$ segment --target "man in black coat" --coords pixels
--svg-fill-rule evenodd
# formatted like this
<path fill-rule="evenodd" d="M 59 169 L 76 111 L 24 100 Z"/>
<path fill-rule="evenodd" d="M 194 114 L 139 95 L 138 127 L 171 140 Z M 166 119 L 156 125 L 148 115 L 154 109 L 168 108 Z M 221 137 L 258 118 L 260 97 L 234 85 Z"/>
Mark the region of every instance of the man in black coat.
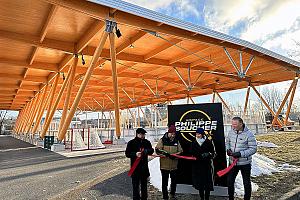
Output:
<path fill-rule="evenodd" d="M 142 128 L 138 128 L 136 131 L 136 137 L 128 142 L 127 147 L 125 152 L 126 156 L 127 157 L 131 159 L 131 167 L 135 161 L 138 157 L 141 157 L 141 159 L 135 170 L 132 175 L 133 196 L 133 200 L 146 200 L 147 198 L 147 180 L 150 175 L 150 174 L 148 166 L 148 155 L 152 155 L 154 153 L 154 149 L 152 147 L 151 143 L 146 138 L 145 140 L 145 135 L 146 131 Z M 141 196 L 140 193 L 140 187 L 141 189 Z"/>

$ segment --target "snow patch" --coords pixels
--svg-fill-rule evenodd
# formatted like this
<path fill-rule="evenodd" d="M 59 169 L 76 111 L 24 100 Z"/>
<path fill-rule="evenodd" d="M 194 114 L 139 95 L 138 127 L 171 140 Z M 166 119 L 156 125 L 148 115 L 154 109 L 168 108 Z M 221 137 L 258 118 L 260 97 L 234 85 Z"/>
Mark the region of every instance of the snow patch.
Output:
<path fill-rule="evenodd" d="M 275 172 L 279 172 L 280 170 L 277 169 L 276 164 L 274 160 L 270 159 L 267 157 L 257 153 L 252 156 L 252 165 L 251 176 L 254 177 L 262 175 L 270 175 Z"/>
<path fill-rule="evenodd" d="M 296 167 L 298 166 L 291 165 L 287 163 L 286 163 L 279 165 L 278 169 L 283 170 L 295 172 L 299 172 L 300 170 L 300 168 Z"/>
<path fill-rule="evenodd" d="M 275 148 L 279 147 L 275 144 L 270 142 L 258 141 L 257 142 L 257 146 L 260 147 Z"/>

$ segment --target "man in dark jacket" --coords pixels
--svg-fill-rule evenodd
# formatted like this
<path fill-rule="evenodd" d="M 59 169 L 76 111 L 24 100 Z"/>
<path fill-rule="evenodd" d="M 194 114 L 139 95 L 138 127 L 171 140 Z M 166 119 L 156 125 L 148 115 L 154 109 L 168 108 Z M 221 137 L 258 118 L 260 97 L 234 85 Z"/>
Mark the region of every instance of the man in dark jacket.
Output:
<path fill-rule="evenodd" d="M 153 154 L 154 150 L 152 147 L 151 143 L 146 138 L 145 140 L 145 135 L 146 131 L 142 128 L 138 128 L 136 131 L 136 137 L 128 142 L 127 147 L 125 152 L 126 156 L 127 157 L 131 159 L 131 167 L 135 161 L 138 157 L 141 157 L 141 159 L 135 170 L 132 175 L 133 196 L 133 200 L 146 200 L 147 198 L 147 180 L 150 175 L 148 165 L 148 155 L 149 155 Z M 140 193 L 140 187 L 141 189 L 141 196 Z"/>
<path fill-rule="evenodd" d="M 236 177 L 239 171 L 241 171 L 243 182 L 245 194 L 244 195 L 244 200 L 250 200 L 251 196 L 251 169 L 252 155 L 256 153 L 257 149 L 257 143 L 254 135 L 245 125 L 240 117 L 234 117 L 232 120 L 232 130 L 228 134 L 226 138 L 226 146 L 227 154 L 229 157 L 230 165 L 233 161 L 233 158 L 239 159 L 237 163 L 228 174 L 228 190 L 229 200 L 234 200 L 234 185 Z"/>

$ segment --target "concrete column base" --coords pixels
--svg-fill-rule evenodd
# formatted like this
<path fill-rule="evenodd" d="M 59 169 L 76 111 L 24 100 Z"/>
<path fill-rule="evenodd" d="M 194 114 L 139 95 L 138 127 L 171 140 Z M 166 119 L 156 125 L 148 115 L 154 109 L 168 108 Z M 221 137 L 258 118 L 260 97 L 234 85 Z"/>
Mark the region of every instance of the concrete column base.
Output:
<path fill-rule="evenodd" d="M 51 147 L 51 151 L 56 152 L 66 151 L 65 150 L 65 145 L 61 143 L 57 144 L 53 144 Z"/>
<path fill-rule="evenodd" d="M 44 147 L 44 141 L 40 139 L 38 139 L 36 143 L 36 146 L 39 147 Z"/>
<path fill-rule="evenodd" d="M 126 142 L 124 138 L 120 138 L 120 139 L 115 138 L 113 141 L 113 144 L 116 145 L 122 145 L 126 144 Z"/>

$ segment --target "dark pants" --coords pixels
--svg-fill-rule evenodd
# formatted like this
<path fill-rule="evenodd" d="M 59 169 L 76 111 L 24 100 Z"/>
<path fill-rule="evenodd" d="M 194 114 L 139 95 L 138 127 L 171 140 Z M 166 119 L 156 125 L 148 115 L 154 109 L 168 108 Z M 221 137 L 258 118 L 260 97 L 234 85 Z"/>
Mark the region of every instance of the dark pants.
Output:
<path fill-rule="evenodd" d="M 234 185 L 236 177 L 240 170 L 242 175 L 244 188 L 245 193 L 244 196 L 244 200 L 250 200 L 251 196 L 251 190 L 252 192 L 251 183 L 251 178 L 250 180 L 251 174 L 251 164 L 247 164 L 247 165 L 234 166 L 232 170 L 229 172 L 228 177 L 228 190 L 229 200 L 234 200 Z"/>
<path fill-rule="evenodd" d="M 165 170 L 161 169 L 162 181 L 162 187 L 163 199 L 168 199 L 168 190 L 167 188 L 168 186 L 169 174 L 171 178 L 171 189 L 170 193 L 171 195 L 175 195 L 176 189 L 176 174 L 177 170 Z"/>
<path fill-rule="evenodd" d="M 205 200 L 209 200 L 210 195 L 210 191 L 208 190 L 203 191 L 205 190 L 199 190 L 199 193 L 201 200 L 204 200 L 204 196 L 205 196 Z"/>
<path fill-rule="evenodd" d="M 132 177 L 133 194 L 133 200 L 146 200 L 147 198 L 147 178 L 145 177 Z M 141 190 L 141 194 L 140 196 L 140 192 Z"/>

